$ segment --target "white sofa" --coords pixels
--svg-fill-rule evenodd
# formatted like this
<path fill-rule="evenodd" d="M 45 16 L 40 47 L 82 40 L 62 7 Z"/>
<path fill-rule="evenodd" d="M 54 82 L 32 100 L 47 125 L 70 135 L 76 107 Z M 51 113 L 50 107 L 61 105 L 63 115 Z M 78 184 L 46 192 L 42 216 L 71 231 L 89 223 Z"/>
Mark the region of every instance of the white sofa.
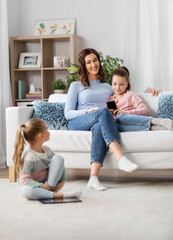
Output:
<path fill-rule="evenodd" d="M 126 156 L 140 166 L 138 171 L 142 169 L 149 170 L 169 170 L 173 169 L 173 131 L 169 130 L 163 131 L 152 131 L 130 132 L 126 132 L 120 133 L 122 150 Z M 91 132 L 83 131 L 57 130 L 50 130 L 50 140 L 46 144 L 50 146 L 53 151 L 63 156 L 65 160 L 65 167 L 71 169 L 90 169 L 90 157 L 91 141 L 92 137 Z M 7 155 L 7 164 L 10 168 L 9 178 L 11 183 L 16 179 L 13 166 L 12 157 L 14 150 L 14 141 L 17 127 L 31 118 L 33 111 L 33 107 L 10 107 L 6 109 Z M 139 94 L 145 103 L 149 108 L 152 116 L 156 116 L 158 101 L 158 97 L 154 97 L 150 94 L 145 93 Z M 110 150 L 109 151 L 104 162 L 103 169 L 117 169 L 117 165 L 114 157 Z M 49 102 L 65 102 L 67 94 L 52 94 L 49 98 Z"/>

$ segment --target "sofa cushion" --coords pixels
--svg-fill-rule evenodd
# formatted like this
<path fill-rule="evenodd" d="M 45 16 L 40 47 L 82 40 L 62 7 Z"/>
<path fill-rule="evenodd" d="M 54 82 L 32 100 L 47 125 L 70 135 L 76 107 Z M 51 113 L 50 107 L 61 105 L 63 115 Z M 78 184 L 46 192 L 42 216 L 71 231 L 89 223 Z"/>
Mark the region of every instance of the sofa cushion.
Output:
<path fill-rule="evenodd" d="M 120 139 L 122 151 L 125 153 L 142 152 L 171 152 L 172 150 L 173 135 L 171 130 L 166 130 L 164 131 L 150 131 L 128 132 L 124 132 L 120 133 Z M 92 131 L 70 131 L 72 130 L 62 131 L 50 130 L 50 140 L 47 142 L 45 144 L 51 147 L 52 150 L 56 152 L 91 152 L 92 135 Z"/>
<path fill-rule="evenodd" d="M 169 118 L 173 120 L 173 92 L 171 92 L 167 91 L 169 92 L 164 92 L 160 94 L 159 98 L 158 105 L 157 117 L 160 118 Z"/>
<path fill-rule="evenodd" d="M 66 102 L 67 96 L 67 94 L 51 94 L 48 99 L 48 102 Z"/>
<path fill-rule="evenodd" d="M 141 98 L 144 103 L 148 107 L 150 114 L 150 116 L 156 117 L 158 106 L 158 97 L 154 96 L 151 95 L 153 94 L 147 93 L 142 93 L 138 94 L 139 98 L 140 96 Z"/>
<path fill-rule="evenodd" d="M 53 103 L 41 101 L 35 101 L 33 104 L 33 113 L 32 118 L 39 118 L 43 120 L 47 124 L 48 128 L 49 129 L 62 130 L 66 130 L 67 128 L 67 123 L 68 123 L 64 116 L 64 111 L 65 103 L 57 103 L 59 102 Z"/>

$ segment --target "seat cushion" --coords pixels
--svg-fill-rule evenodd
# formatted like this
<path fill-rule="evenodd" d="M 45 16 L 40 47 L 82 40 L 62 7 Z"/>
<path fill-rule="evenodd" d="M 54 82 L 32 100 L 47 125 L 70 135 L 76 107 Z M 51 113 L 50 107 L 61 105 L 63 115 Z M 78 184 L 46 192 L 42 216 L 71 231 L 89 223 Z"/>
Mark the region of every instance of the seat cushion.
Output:
<path fill-rule="evenodd" d="M 163 131 L 150 131 L 130 132 L 126 132 L 120 133 L 121 145 L 122 151 L 125 153 L 136 152 L 172 152 L 173 148 L 172 144 L 173 140 L 173 131 L 169 130 Z M 60 131 L 54 130 L 50 130 L 50 140 L 45 143 L 50 146 L 53 151 L 80 152 L 90 152 L 92 139 L 92 133 L 89 131 L 79 131 L 63 130 L 65 131 L 59 130 Z"/>

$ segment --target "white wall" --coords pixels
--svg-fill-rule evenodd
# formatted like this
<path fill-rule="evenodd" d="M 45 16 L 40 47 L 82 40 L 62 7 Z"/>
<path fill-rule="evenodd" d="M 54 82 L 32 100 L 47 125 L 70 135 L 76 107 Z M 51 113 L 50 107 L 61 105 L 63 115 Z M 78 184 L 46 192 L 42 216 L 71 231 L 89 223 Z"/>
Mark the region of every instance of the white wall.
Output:
<path fill-rule="evenodd" d="M 75 17 L 76 21 L 76 34 L 84 37 L 84 41 L 85 47 L 92 47 L 104 53 L 104 55 L 110 54 L 113 57 L 123 58 L 122 48 L 121 47 L 123 43 L 121 37 L 121 19 L 116 20 L 115 14 L 117 7 L 114 0 L 89 0 L 85 1 L 81 0 L 8 0 L 9 16 L 9 35 L 33 35 L 33 30 L 34 20 L 41 19 L 49 19 L 66 18 Z"/>
<path fill-rule="evenodd" d="M 151 64 L 151 70 L 149 71 L 144 57 L 139 54 L 142 48 L 145 54 L 146 48 L 139 45 L 141 33 L 146 36 L 145 31 L 149 31 L 149 29 L 146 30 L 140 26 L 141 22 L 140 14 L 145 24 L 149 21 L 147 9 L 142 16 L 142 7 L 145 2 L 147 4 L 147 8 L 152 13 L 153 10 L 156 15 L 157 13 L 156 8 L 152 6 L 149 0 L 142 1 L 136 0 L 57 0 L 8 0 L 9 26 L 9 36 L 33 35 L 33 28 L 35 20 L 45 19 L 74 18 L 76 19 L 76 33 L 84 38 L 84 47 L 91 47 L 102 52 L 104 56 L 109 55 L 120 58 L 124 60 L 124 65 L 128 67 L 131 74 L 132 90 L 140 92 L 149 86 L 162 89 L 167 86 L 165 82 L 166 76 L 161 77 L 165 80 L 160 80 L 161 78 L 160 70 L 162 65 L 155 66 L 156 61 L 152 61 L 155 67 L 154 69 Z M 161 2 L 156 0 L 152 2 L 157 6 Z M 150 51 L 146 59 L 150 59 L 150 55 L 154 53 Z M 150 15 L 150 22 L 152 22 L 152 14 Z M 143 45 L 145 45 L 145 38 Z M 148 73 L 147 77 L 144 76 Z"/>
<path fill-rule="evenodd" d="M 19 12 L 20 14 L 19 8 L 19 4 L 20 0 L 7 0 L 8 14 L 8 30 L 10 38 L 12 36 L 16 36 L 20 35 L 20 17 Z"/>

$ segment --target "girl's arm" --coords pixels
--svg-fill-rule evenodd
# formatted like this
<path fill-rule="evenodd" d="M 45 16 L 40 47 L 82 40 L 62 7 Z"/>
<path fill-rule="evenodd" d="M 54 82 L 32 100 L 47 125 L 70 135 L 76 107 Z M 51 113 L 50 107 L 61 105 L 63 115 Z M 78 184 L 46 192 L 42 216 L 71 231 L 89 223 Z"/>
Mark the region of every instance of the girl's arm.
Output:
<path fill-rule="evenodd" d="M 148 116 L 150 114 L 149 111 L 148 107 L 144 104 L 141 98 L 135 93 L 133 93 L 133 95 L 131 97 L 131 101 L 133 108 L 130 110 L 125 111 L 125 113 L 130 114 L 137 115 L 141 115 Z"/>
<path fill-rule="evenodd" d="M 80 116 L 86 113 L 88 109 L 76 110 L 78 101 L 78 90 L 79 92 L 78 88 L 79 84 L 78 82 L 73 82 L 70 86 L 67 97 L 67 102 L 66 100 L 64 115 L 65 113 L 65 118 L 68 120 L 70 120 Z"/>
<path fill-rule="evenodd" d="M 38 187 L 42 188 L 44 184 L 39 182 L 32 179 L 31 174 L 33 167 L 33 162 L 31 161 L 24 160 L 24 165 L 21 171 L 20 176 L 20 182 L 24 185 L 29 185 L 34 187 Z"/>

